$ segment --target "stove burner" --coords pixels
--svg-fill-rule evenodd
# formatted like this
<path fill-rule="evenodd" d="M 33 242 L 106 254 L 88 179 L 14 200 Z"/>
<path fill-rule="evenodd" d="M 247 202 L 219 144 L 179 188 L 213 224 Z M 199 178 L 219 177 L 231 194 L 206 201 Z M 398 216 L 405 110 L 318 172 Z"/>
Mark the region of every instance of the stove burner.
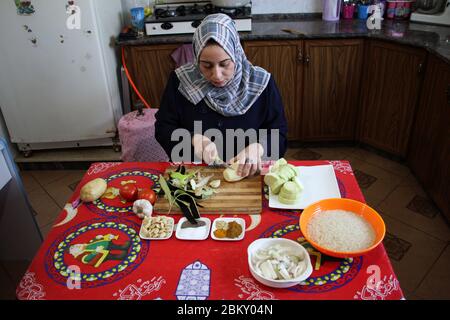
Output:
<path fill-rule="evenodd" d="M 159 8 L 155 10 L 155 17 L 158 18 L 168 18 L 178 16 L 179 14 L 177 10 L 166 8 L 168 9 L 165 9 Z"/>
<path fill-rule="evenodd" d="M 229 15 L 232 18 L 241 17 L 246 15 L 246 7 L 236 7 L 232 8 L 216 7 L 216 11 L 217 13 L 221 13 Z"/>

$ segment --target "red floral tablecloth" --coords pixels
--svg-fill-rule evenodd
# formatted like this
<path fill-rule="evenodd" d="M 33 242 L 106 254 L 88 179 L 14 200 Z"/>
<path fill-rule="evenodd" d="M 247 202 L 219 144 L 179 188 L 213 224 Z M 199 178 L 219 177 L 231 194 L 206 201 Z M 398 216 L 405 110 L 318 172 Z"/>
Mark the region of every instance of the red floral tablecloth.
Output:
<path fill-rule="evenodd" d="M 257 215 L 238 215 L 246 220 L 247 229 L 244 240 L 235 242 L 217 241 L 209 238 L 203 241 L 180 241 L 173 235 L 169 240 L 159 241 L 143 240 L 138 236 L 141 220 L 132 213 L 130 203 L 122 203 L 118 200 L 102 199 L 90 204 L 83 204 L 74 210 L 71 203 L 77 199 L 81 185 L 97 177 L 107 179 L 108 186 L 119 187 L 122 181 L 135 180 L 139 187 L 157 186 L 158 177 L 167 167 L 169 163 L 95 163 L 88 170 L 45 240 L 17 288 L 16 293 L 19 299 L 197 299 L 240 299 L 244 300 L 265 299 L 403 299 L 403 294 L 388 257 L 382 244 L 365 256 L 343 259 L 338 259 L 323 255 L 313 249 L 302 237 L 298 223 L 301 211 L 277 210 L 268 208 L 267 195 L 263 200 L 263 212 Z M 314 270 L 310 278 L 298 285 L 287 289 L 274 289 L 263 285 L 255 280 L 249 272 L 247 258 L 247 247 L 253 240 L 264 237 L 283 237 L 297 240 L 307 248 L 312 259 Z M 293 161 L 294 165 L 314 165 L 333 164 L 342 197 L 365 201 L 348 161 Z M 99 255 L 97 251 L 99 246 L 110 250 L 108 255 Z M 204 215 L 212 220 L 218 215 Z M 176 223 L 182 216 L 173 215 Z M 85 254 L 76 254 L 82 247 Z"/>

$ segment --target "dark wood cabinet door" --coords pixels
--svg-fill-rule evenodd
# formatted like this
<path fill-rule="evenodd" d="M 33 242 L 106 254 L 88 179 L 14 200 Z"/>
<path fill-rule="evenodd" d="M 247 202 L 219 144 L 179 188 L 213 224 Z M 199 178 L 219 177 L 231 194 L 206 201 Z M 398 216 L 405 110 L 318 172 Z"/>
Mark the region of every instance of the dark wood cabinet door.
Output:
<path fill-rule="evenodd" d="M 132 78 L 136 86 L 146 101 L 153 107 L 159 108 L 161 100 L 170 72 L 175 69 L 176 65 L 171 56 L 174 50 L 179 47 L 179 44 L 168 45 L 131 46 L 125 48 L 125 55 L 127 64 Z M 136 95 L 133 94 L 133 100 L 136 100 Z"/>
<path fill-rule="evenodd" d="M 296 140 L 300 138 L 300 111 L 301 109 L 300 102 L 302 82 L 302 67 L 301 62 L 303 58 L 302 41 L 248 41 L 243 44 L 248 59 L 253 65 L 262 67 L 272 74 L 276 82 L 281 94 L 288 124 L 288 136 L 290 140 Z"/>
<path fill-rule="evenodd" d="M 415 111 L 422 78 L 422 72 L 425 56 L 424 50 L 372 40 L 368 46 L 368 58 L 363 65 L 367 68 L 364 73 L 361 104 L 362 112 L 360 127 L 360 140 L 373 146 L 402 157 L 406 156 L 411 127 Z"/>
<path fill-rule="evenodd" d="M 355 128 L 359 97 L 364 44 L 363 40 L 354 39 L 352 40 L 313 40 L 305 41 L 305 52 L 303 98 L 301 121 L 302 139 L 307 141 L 322 140 L 353 140 L 355 135 Z"/>
<path fill-rule="evenodd" d="M 450 222 L 450 65 L 431 54 L 428 61 L 426 74 L 424 80 L 420 101 L 413 126 L 408 155 L 408 162 L 411 169 L 441 210 L 445 213 Z"/>

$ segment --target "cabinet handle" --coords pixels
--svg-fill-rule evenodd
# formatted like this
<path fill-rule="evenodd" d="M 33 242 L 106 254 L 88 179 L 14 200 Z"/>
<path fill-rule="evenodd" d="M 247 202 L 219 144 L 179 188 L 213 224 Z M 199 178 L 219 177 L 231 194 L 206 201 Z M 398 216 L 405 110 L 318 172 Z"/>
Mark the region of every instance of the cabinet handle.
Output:
<path fill-rule="evenodd" d="M 303 62 L 304 56 L 303 58 L 303 53 L 301 49 L 299 49 L 298 52 L 298 54 L 297 58 L 299 62 Z"/>
<path fill-rule="evenodd" d="M 308 64 L 310 63 L 310 57 L 307 55 L 305 59 L 305 63 Z"/>
<path fill-rule="evenodd" d="M 450 85 L 449 83 L 446 91 L 447 97 L 447 101 L 450 106 Z"/>
<path fill-rule="evenodd" d="M 423 63 L 421 63 L 419 64 L 418 73 L 419 75 L 422 74 L 423 70 Z"/>

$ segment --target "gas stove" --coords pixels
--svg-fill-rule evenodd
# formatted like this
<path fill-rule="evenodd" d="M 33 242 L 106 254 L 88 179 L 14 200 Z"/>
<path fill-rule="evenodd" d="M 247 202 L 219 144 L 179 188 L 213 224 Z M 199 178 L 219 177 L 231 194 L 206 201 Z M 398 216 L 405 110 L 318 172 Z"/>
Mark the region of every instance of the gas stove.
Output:
<path fill-rule="evenodd" d="M 189 34 L 194 32 L 203 19 L 209 14 L 218 13 L 223 13 L 229 15 L 235 22 L 238 31 L 251 31 L 252 25 L 251 6 L 251 2 L 247 5 L 243 7 L 229 8 L 224 8 L 213 6 L 211 2 L 206 1 L 200 2 L 192 2 L 161 5 L 155 5 L 153 15 L 145 20 L 146 34 L 151 35 Z"/>

